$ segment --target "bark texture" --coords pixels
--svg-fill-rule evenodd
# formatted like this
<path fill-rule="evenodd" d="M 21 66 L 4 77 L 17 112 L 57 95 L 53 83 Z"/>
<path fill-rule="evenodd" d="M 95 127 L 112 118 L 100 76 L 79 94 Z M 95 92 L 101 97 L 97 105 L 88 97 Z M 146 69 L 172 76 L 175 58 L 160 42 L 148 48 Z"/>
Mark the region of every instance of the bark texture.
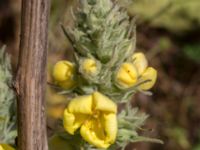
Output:
<path fill-rule="evenodd" d="M 49 10 L 50 0 L 22 0 L 22 7 L 21 30 L 20 48 L 19 61 L 17 71 L 16 79 L 14 84 L 18 97 L 18 150 L 48 150 L 47 141 L 46 127 L 45 108 L 45 100 L 46 74 L 47 47 L 48 24 Z"/>

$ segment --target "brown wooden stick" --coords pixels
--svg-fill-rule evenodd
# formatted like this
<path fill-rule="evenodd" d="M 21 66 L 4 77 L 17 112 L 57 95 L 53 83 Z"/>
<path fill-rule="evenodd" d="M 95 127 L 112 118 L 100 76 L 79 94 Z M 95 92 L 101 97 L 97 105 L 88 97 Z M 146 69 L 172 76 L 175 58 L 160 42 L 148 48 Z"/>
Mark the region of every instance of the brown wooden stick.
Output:
<path fill-rule="evenodd" d="M 21 29 L 20 52 L 18 67 L 16 78 L 14 85 L 18 96 L 18 150 L 48 150 L 47 142 L 46 129 L 45 106 L 45 100 L 46 74 L 47 47 L 48 20 L 50 0 L 22 0 L 22 8 Z"/>

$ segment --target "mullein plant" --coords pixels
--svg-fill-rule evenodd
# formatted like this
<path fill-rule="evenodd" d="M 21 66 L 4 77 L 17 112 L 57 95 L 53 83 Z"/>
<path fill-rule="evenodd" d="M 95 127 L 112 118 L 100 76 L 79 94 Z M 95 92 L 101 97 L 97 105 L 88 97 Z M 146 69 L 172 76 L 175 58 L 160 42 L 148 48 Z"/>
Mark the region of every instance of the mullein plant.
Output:
<path fill-rule="evenodd" d="M 15 96 L 13 91 L 11 88 L 12 77 L 11 70 L 10 60 L 9 56 L 5 53 L 5 46 L 0 49 L 0 150 L 15 150 L 9 145 L 14 145 L 15 143 L 15 139 L 17 135 L 16 124 L 16 116 L 15 112 L 16 108 L 15 101 Z"/>
<path fill-rule="evenodd" d="M 143 137 L 138 134 L 138 129 L 141 129 L 147 117 L 146 114 L 138 112 L 138 109 L 130 107 L 130 101 L 133 95 L 137 92 L 149 93 L 147 91 L 152 88 L 155 83 L 157 76 L 157 72 L 153 67 L 148 67 L 148 63 L 144 54 L 140 52 L 134 53 L 136 40 L 135 30 L 136 26 L 134 20 L 129 17 L 125 9 L 120 7 L 117 3 L 110 0 L 80 0 L 80 6 L 73 16 L 74 22 L 74 27 L 67 27 L 62 26 L 63 31 L 71 43 L 74 49 L 74 62 L 64 60 L 57 62 L 53 68 L 52 75 L 54 79 L 54 84 L 62 89 L 62 94 L 68 94 L 72 97 L 65 109 L 63 115 L 63 132 L 59 132 L 49 140 L 50 149 L 54 150 L 57 142 L 59 146 L 63 145 L 62 149 L 70 149 L 85 150 L 98 150 L 102 149 L 115 150 L 119 148 L 125 149 L 126 145 L 133 142 L 145 141 L 163 143 L 160 140 Z M 126 103 L 126 106 L 119 112 L 117 106 L 121 103 Z M 66 142 L 68 146 L 66 147 Z"/>

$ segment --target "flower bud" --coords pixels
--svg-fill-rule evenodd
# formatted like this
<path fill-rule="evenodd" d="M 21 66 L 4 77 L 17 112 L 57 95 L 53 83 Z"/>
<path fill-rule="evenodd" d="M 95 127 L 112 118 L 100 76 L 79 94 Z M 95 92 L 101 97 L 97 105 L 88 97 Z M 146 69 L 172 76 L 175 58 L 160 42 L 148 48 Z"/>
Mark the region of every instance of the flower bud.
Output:
<path fill-rule="evenodd" d="M 157 72 L 154 68 L 150 67 L 148 67 L 142 75 L 140 80 L 143 82 L 143 81 L 146 82 L 142 84 L 138 87 L 143 90 L 148 90 L 153 87 L 156 81 L 157 77 Z"/>
<path fill-rule="evenodd" d="M 88 59 L 90 58 L 86 59 L 83 61 L 83 71 L 88 74 L 95 74 L 97 71 L 97 65 L 95 60 L 93 59 Z"/>
<path fill-rule="evenodd" d="M 123 63 L 120 68 L 117 74 L 116 79 L 117 83 L 125 88 L 127 88 L 131 87 L 136 84 L 137 80 L 137 71 L 133 64 L 131 63 Z"/>
<path fill-rule="evenodd" d="M 56 63 L 53 69 L 53 77 L 56 83 L 56 84 L 65 89 L 68 89 L 72 87 L 75 83 L 73 79 L 74 73 L 74 66 L 71 62 L 67 61 L 60 61 Z"/>
<path fill-rule="evenodd" d="M 60 61 L 56 63 L 53 69 L 53 76 L 55 80 L 59 82 L 66 81 L 70 80 L 72 78 L 74 71 L 74 67 L 72 63 L 68 61 Z"/>
<path fill-rule="evenodd" d="M 148 65 L 147 59 L 146 58 L 144 54 L 140 52 L 136 53 L 132 56 L 133 63 L 137 70 L 138 74 L 139 75 L 140 75 L 144 72 Z"/>

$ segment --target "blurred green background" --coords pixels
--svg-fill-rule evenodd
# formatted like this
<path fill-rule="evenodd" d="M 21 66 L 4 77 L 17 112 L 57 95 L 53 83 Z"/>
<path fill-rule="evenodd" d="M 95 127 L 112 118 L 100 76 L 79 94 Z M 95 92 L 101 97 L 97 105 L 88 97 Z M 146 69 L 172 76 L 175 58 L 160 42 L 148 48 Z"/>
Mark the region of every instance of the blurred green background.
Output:
<path fill-rule="evenodd" d="M 200 150 L 200 12 L 200 0 L 134 0 L 130 1 L 126 0 L 119 0 L 120 4 L 126 6 L 128 11 L 131 16 L 136 17 L 137 23 L 137 51 L 141 51 L 145 53 L 151 65 L 158 70 L 158 80 L 156 85 L 152 90 L 154 96 L 148 96 L 141 94 L 136 94 L 133 98 L 132 104 L 151 115 L 145 126 L 146 129 L 141 134 L 162 139 L 165 143 L 164 145 L 145 143 L 130 144 L 126 150 L 132 150 L 136 149 L 143 150 Z M 77 8 L 78 4 L 75 0 L 51 0 L 51 13 L 49 25 L 49 55 L 48 60 L 49 70 L 56 61 L 67 58 L 71 59 L 71 53 L 73 49 L 60 28 L 60 24 L 69 25 L 72 23 L 71 8 Z M 7 44 L 7 50 L 12 56 L 12 64 L 15 71 L 18 55 L 20 25 L 20 12 L 21 0 L 0 0 L 0 45 Z M 59 117 L 66 103 L 66 98 L 56 94 L 48 87 L 47 93 L 48 115 L 48 127 L 50 135 L 55 127 L 57 118 Z M 48 76 L 48 81 L 51 81 L 50 70 Z"/>

